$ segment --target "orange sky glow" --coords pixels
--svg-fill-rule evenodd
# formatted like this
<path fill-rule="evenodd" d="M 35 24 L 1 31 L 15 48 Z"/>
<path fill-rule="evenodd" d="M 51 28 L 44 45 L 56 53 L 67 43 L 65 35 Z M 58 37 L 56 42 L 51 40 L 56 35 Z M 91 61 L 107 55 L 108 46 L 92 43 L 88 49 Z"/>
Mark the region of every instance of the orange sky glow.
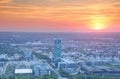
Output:
<path fill-rule="evenodd" d="M 120 0 L 0 0 L 0 31 L 9 31 L 28 32 L 92 32 L 90 31 L 94 32 L 98 31 L 103 32 L 120 32 Z"/>

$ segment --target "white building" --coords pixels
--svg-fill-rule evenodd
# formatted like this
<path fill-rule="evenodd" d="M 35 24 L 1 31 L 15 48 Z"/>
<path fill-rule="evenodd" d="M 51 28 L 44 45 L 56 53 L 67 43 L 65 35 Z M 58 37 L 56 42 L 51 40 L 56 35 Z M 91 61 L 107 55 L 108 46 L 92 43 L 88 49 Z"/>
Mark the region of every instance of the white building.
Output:
<path fill-rule="evenodd" d="M 32 69 L 15 69 L 15 74 L 32 74 L 33 73 Z"/>

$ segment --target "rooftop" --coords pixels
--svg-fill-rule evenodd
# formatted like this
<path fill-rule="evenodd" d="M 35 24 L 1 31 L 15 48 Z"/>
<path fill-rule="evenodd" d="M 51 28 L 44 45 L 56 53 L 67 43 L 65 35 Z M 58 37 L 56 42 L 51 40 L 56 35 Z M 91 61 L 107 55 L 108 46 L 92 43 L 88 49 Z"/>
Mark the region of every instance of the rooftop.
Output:
<path fill-rule="evenodd" d="M 32 69 L 15 69 L 15 74 L 25 74 L 32 73 Z"/>

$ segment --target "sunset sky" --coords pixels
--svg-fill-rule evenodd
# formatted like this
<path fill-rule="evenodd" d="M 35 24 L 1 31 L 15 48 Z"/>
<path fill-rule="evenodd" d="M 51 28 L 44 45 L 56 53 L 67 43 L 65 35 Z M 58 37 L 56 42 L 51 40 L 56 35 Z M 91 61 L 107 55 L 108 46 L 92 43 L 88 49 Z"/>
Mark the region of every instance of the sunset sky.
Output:
<path fill-rule="evenodd" d="M 120 32 L 120 0 L 0 0 L 0 31 L 7 31 L 26 32 L 92 32 L 96 31 L 105 32 Z"/>

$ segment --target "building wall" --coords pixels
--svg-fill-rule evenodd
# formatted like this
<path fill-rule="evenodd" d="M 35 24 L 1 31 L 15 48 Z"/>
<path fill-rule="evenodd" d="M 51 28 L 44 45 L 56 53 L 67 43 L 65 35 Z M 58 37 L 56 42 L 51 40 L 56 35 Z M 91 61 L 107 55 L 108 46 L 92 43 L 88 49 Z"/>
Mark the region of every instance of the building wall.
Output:
<path fill-rule="evenodd" d="M 61 61 L 61 50 L 62 52 L 61 47 L 62 47 L 61 44 L 61 39 L 54 39 L 54 62 L 57 63 Z"/>
<path fill-rule="evenodd" d="M 34 72 L 35 76 L 48 75 L 49 75 L 51 71 L 48 67 L 47 65 L 35 65 L 34 68 Z"/>

